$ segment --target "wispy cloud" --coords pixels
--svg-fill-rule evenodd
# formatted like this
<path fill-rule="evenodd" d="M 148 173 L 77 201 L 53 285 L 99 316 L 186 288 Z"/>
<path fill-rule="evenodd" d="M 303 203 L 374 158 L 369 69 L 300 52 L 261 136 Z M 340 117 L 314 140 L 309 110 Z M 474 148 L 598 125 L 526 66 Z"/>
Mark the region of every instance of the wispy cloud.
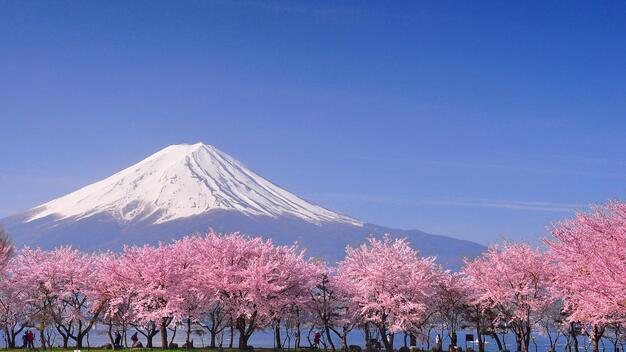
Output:
<path fill-rule="evenodd" d="M 524 165 L 501 163 L 474 162 L 464 161 L 448 161 L 426 160 L 412 160 L 390 157 L 385 157 L 365 156 L 358 159 L 366 160 L 388 162 L 408 163 L 409 162 L 426 164 L 447 167 L 459 168 L 492 169 L 508 170 L 516 172 L 520 172 L 540 174 L 562 174 L 593 177 L 622 178 L 626 178 L 626 172 L 620 172 L 589 170 L 572 169 L 566 168 L 540 167 L 536 167 Z M 618 164 L 620 161 L 604 159 L 581 158 L 571 157 L 572 160 L 583 161 L 590 163 L 592 162 L 602 164 Z"/>
<path fill-rule="evenodd" d="M 317 198 L 322 198 L 326 200 L 334 200 L 367 203 L 404 205 L 430 205 L 453 206 L 469 207 L 490 208 L 502 208 L 515 210 L 536 211 L 563 212 L 570 212 L 587 207 L 587 204 L 577 203 L 569 203 L 538 201 L 504 200 L 498 199 L 463 197 L 400 197 L 360 194 L 336 193 L 319 195 Z"/>
<path fill-rule="evenodd" d="M 446 205 L 476 207 L 501 208 L 540 211 L 552 211 L 561 212 L 572 211 L 586 207 L 586 204 L 572 203 L 544 202 L 540 201 L 529 201 L 507 200 L 494 199 L 476 198 L 465 198 L 461 197 L 459 198 L 424 199 L 420 200 L 423 204 Z"/>
<path fill-rule="evenodd" d="M 612 159 L 597 157 L 577 156 L 573 155 L 553 155 L 554 158 L 576 162 L 581 163 L 592 164 L 607 165 L 622 166 L 626 166 L 626 160 L 622 160 Z"/>

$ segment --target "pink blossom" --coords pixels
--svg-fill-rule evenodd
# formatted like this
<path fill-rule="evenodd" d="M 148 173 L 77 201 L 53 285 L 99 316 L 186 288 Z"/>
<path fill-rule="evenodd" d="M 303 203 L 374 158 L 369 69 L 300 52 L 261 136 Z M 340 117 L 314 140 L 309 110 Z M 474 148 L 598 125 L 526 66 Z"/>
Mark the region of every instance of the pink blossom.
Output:
<path fill-rule="evenodd" d="M 587 213 L 578 213 L 574 218 L 565 220 L 553 228 L 552 238 L 544 241 L 549 248 L 548 257 L 556 262 L 557 268 L 555 275 L 554 288 L 564 301 L 565 309 L 570 313 L 569 320 L 583 324 L 594 343 L 594 350 L 598 350 L 598 343 L 607 324 L 623 324 L 626 320 L 626 203 L 615 201 L 604 205 L 594 207 L 592 211 Z"/>
<path fill-rule="evenodd" d="M 411 248 L 405 239 L 398 239 L 392 240 L 388 235 L 381 240 L 370 238 L 367 243 L 357 248 L 348 247 L 346 251 L 346 257 L 339 265 L 338 273 L 339 277 L 350 282 L 351 294 L 359 309 L 359 313 L 365 323 L 370 323 L 376 326 L 380 333 L 387 350 L 392 352 L 394 334 L 401 331 L 416 332 L 426 320 L 429 309 L 429 303 L 435 291 L 434 284 L 439 278 L 439 269 L 434 263 L 434 258 L 423 258 L 419 256 L 418 252 Z"/>
<path fill-rule="evenodd" d="M 491 309 L 497 312 L 497 319 L 501 322 L 509 325 L 517 337 L 518 347 L 522 347 L 525 352 L 529 349 L 530 338 L 533 325 L 541 319 L 542 315 L 553 303 L 553 297 L 550 293 L 550 287 L 554 273 L 554 269 L 539 249 L 534 249 L 526 244 L 516 244 L 506 243 L 501 246 L 495 245 L 490 247 L 487 252 L 475 260 L 468 262 L 464 270 L 473 293 L 473 303 L 487 309 Z"/>

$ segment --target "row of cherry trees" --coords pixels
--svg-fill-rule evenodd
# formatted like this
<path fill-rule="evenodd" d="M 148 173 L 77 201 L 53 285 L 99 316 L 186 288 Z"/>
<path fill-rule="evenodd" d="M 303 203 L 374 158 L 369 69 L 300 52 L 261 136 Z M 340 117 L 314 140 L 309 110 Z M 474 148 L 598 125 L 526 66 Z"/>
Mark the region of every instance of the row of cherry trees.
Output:
<path fill-rule="evenodd" d="M 626 315 L 626 204 L 613 202 L 555 225 L 545 253 L 526 244 L 507 243 L 493 246 L 479 258 L 469 261 L 460 273 L 445 271 L 435 263 L 435 258 L 423 258 L 402 239 L 372 238 L 357 248 L 347 248 L 345 259 L 334 268 L 314 259 L 307 259 L 298 246 L 276 246 L 271 241 L 236 234 L 193 236 L 157 246 L 127 247 L 120 253 L 86 253 L 67 247 L 49 251 L 26 248 L 16 252 L 4 236 L 0 236 L 0 323 L 10 347 L 15 347 L 18 336 L 26 326 L 37 327 L 42 346 L 50 345 L 46 332 L 52 328 L 61 336 L 64 348 L 72 343 L 78 348 L 97 324 L 106 327 L 112 344 L 114 331 L 133 329 L 143 335 L 150 349 L 157 334 L 165 349 L 181 329 L 189 345 L 192 326 L 201 326 L 209 332 L 212 346 L 221 345 L 224 334 L 238 335 L 238 348 L 245 349 L 251 336 L 260 329 L 274 331 L 276 348 L 293 338 L 295 347 L 301 346 L 314 330 L 322 332 L 324 342 L 331 349 L 347 349 L 347 335 L 357 328 L 365 331 L 366 340 L 378 335 L 387 351 L 393 351 L 394 339 L 400 332 L 415 346 L 419 337 L 428 341 L 433 330 L 448 334 L 449 345 L 457 345 L 455 331 L 471 328 L 477 333 L 479 350 L 483 352 L 485 337 L 490 337 L 501 351 L 506 348 L 502 334 L 510 332 L 516 336 L 517 350 L 528 352 L 535 333 L 546 335 L 554 351 L 558 338 L 566 338 L 569 348 L 578 351 L 578 335 L 588 336 L 596 352 L 602 337 L 612 337 L 617 348 Z"/>
<path fill-rule="evenodd" d="M 583 335 L 591 341 L 594 351 L 598 351 L 601 340 L 604 336 L 613 343 L 613 350 L 618 351 L 619 344 L 624 342 L 626 322 L 626 203 L 615 201 L 602 206 L 594 206 L 590 212 L 581 213 L 554 226 L 551 238 L 544 240 L 547 249 L 545 253 L 526 244 L 507 244 L 492 247 L 480 257 L 467 263 L 456 291 L 468 290 L 463 295 L 476 310 L 476 315 L 467 320 L 475 322 L 479 336 L 483 330 L 493 337 L 501 351 L 502 344 L 497 334 L 498 330 L 512 331 L 516 336 L 517 350 L 529 351 L 533 330 L 537 330 L 548 338 L 552 351 L 556 346 L 556 340 L 560 337 L 566 337 L 568 348 L 578 351 L 578 336 Z M 484 348 L 480 342 L 480 351 Z"/>

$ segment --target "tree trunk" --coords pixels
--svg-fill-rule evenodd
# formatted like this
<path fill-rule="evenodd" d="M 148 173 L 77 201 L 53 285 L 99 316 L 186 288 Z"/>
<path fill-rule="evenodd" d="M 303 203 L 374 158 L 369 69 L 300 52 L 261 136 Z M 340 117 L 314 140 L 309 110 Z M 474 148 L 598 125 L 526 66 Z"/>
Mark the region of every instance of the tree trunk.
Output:
<path fill-rule="evenodd" d="M 417 346 L 417 336 L 414 334 L 410 334 L 410 340 L 409 338 L 410 342 L 410 346 Z"/>
<path fill-rule="evenodd" d="M 449 334 L 450 340 L 450 346 L 456 347 L 458 342 L 457 343 L 458 339 L 456 332 L 454 330 L 453 332 Z M 450 349 L 450 347 L 449 346 L 449 351 Z"/>
<path fill-rule="evenodd" d="M 384 336 L 382 339 L 384 343 L 385 349 L 386 352 L 394 352 L 393 345 L 393 336 Z"/>
<path fill-rule="evenodd" d="M 280 330 L 280 320 L 279 320 L 274 323 L 274 330 L 275 344 L 275 348 L 279 350 L 282 349 L 281 339 Z"/>
<path fill-rule="evenodd" d="M 115 342 L 112 332 L 112 328 L 113 324 L 112 325 L 111 320 L 109 320 L 107 324 L 108 325 L 108 329 L 107 332 L 111 346 L 113 350 L 117 349 L 117 345 L 116 347 Z"/>
<path fill-rule="evenodd" d="M 394 352 L 393 350 L 393 346 L 394 334 L 392 333 L 388 334 L 386 329 L 383 325 L 378 325 L 378 328 L 385 347 L 386 352 Z"/>
<path fill-rule="evenodd" d="M 128 332 L 128 328 L 125 322 L 122 326 L 122 334 L 123 341 L 125 348 L 128 348 L 128 340 L 127 336 Z"/>
<path fill-rule="evenodd" d="M 210 330 L 210 348 L 216 348 L 216 334 L 214 330 Z M 231 335 L 231 339 L 232 341 L 232 337 Z"/>
<path fill-rule="evenodd" d="M 151 349 L 153 348 L 153 337 L 156 335 L 150 332 L 146 335 L 146 348 Z"/>
<path fill-rule="evenodd" d="M 83 339 L 84 335 L 82 333 L 78 333 L 76 337 L 76 349 L 78 350 L 82 349 L 83 345 Z"/>
<path fill-rule="evenodd" d="M 15 326 L 9 330 L 7 330 L 7 337 L 8 347 L 11 349 L 15 349 L 17 345 L 17 339 L 19 335 L 25 328 L 26 327 L 22 325 L 19 329 L 15 330 Z"/>
<path fill-rule="evenodd" d="M 333 342 L 330 334 L 330 330 L 328 326 L 326 326 L 325 329 L 325 333 L 327 340 L 331 347 L 331 351 L 335 352 L 336 350 L 335 346 Z"/>
<path fill-rule="evenodd" d="M 479 316 L 476 321 L 476 333 L 477 335 L 479 352 L 484 352 L 484 343 L 481 330 L 480 317 L 481 316 Z"/>
<path fill-rule="evenodd" d="M 294 346 L 296 351 L 300 349 L 301 339 L 301 328 L 299 318 L 296 322 L 295 339 L 295 346 Z"/>
<path fill-rule="evenodd" d="M 503 351 L 503 346 L 499 337 L 497 333 L 493 332 L 490 335 L 495 341 L 497 345 L 498 349 L 498 351 Z"/>
<path fill-rule="evenodd" d="M 248 338 L 245 333 L 245 328 L 240 328 L 239 331 L 239 342 L 238 346 L 239 350 L 247 350 L 248 345 L 247 347 Z"/>
<path fill-rule="evenodd" d="M 347 336 L 347 332 L 344 331 L 344 332 L 341 338 L 341 344 L 342 342 L 341 348 L 343 352 L 347 352 L 348 350 Z"/>
<path fill-rule="evenodd" d="M 161 321 L 160 325 L 161 341 L 161 348 L 164 349 L 168 349 L 168 345 L 167 330 L 167 323 L 166 318 L 162 318 Z"/>
<path fill-rule="evenodd" d="M 370 345 L 370 325 L 369 323 L 365 323 L 365 326 L 363 326 L 363 335 L 365 338 L 365 352 L 371 352 L 369 351 L 373 348 Z"/>
<path fill-rule="evenodd" d="M 229 348 L 232 349 L 233 347 L 234 341 L 234 328 L 231 322 L 230 327 L 230 333 Z"/>
<path fill-rule="evenodd" d="M 78 322 L 78 331 L 77 331 L 75 339 L 76 343 L 76 349 L 79 350 L 82 348 L 83 344 L 83 339 L 88 330 L 84 331 L 83 332 L 83 327 L 82 322 L 80 319 Z"/>
<path fill-rule="evenodd" d="M 15 349 L 15 335 L 11 332 L 10 332 L 8 328 L 5 328 L 4 330 L 6 338 L 7 338 L 7 345 L 8 349 Z M 13 338 L 10 337 L 13 336 Z"/>
<path fill-rule="evenodd" d="M 521 352 L 522 350 L 522 338 L 521 334 L 517 331 L 515 332 L 516 342 L 516 350 L 517 352 Z"/>
<path fill-rule="evenodd" d="M 177 332 L 178 325 L 174 325 L 173 333 L 168 345 L 169 347 L 172 344 L 176 336 Z"/>
<path fill-rule="evenodd" d="M 593 344 L 593 351 L 595 352 L 599 352 L 599 344 L 602 337 L 604 333 L 604 327 L 599 327 L 598 325 L 594 325 L 593 328 L 593 334 L 592 338 Z"/>
<path fill-rule="evenodd" d="M 570 334 L 571 334 L 574 345 L 574 350 L 575 352 L 579 352 L 579 348 L 576 329 L 575 323 L 570 323 Z"/>
<path fill-rule="evenodd" d="M 69 334 L 66 334 L 59 331 L 59 332 L 62 337 L 63 343 L 63 347 L 64 349 L 68 349 L 69 341 Z"/>
<path fill-rule="evenodd" d="M 237 317 L 236 326 L 239 332 L 239 344 L 238 348 L 241 350 L 244 350 L 248 348 L 248 341 L 250 337 L 253 333 L 256 327 L 256 320 L 257 312 L 254 312 L 251 316 L 249 322 L 246 322 L 246 317 L 242 315 L 238 318 Z"/>
<path fill-rule="evenodd" d="M 189 317 L 187 321 L 186 338 L 186 343 L 187 349 L 190 349 L 191 345 L 190 347 L 191 324 L 191 320 Z M 211 347 L 215 348 L 214 343 L 215 343 L 214 338 L 212 333 L 211 335 L 212 345 Z"/>
<path fill-rule="evenodd" d="M 46 344 L 45 329 L 45 325 L 42 321 L 39 326 L 40 337 L 41 345 L 42 349 L 46 349 Z"/>

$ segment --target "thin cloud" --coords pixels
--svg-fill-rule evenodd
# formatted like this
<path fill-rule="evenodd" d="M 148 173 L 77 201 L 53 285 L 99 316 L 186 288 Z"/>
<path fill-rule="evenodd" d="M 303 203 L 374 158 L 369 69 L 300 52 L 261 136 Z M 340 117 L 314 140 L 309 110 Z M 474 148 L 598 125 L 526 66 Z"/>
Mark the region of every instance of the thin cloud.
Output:
<path fill-rule="evenodd" d="M 385 196 L 362 194 L 334 193 L 320 196 L 325 200 L 332 200 L 380 204 L 409 205 L 430 205 L 453 206 L 488 208 L 501 208 L 515 210 L 534 211 L 557 212 L 570 212 L 580 209 L 587 208 L 587 204 L 577 203 L 569 203 L 538 201 L 505 200 L 499 199 L 460 197 L 426 197 L 416 198 Z"/>
<path fill-rule="evenodd" d="M 359 157 L 359 159 L 365 160 L 391 162 L 400 162 L 404 163 L 411 162 L 417 162 L 425 164 L 435 165 L 447 167 L 495 169 L 515 171 L 539 174 L 562 174 L 582 176 L 595 177 L 622 178 L 626 178 L 626 173 L 616 172 L 591 171 L 551 168 L 533 167 L 501 163 L 491 163 L 455 161 L 418 160 L 412 161 L 407 159 L 388 157 L 368 157 Z M 596 159 L 584 159 L 589 162 L 606 163 L 617 163 L 617 161 Z"/>
<path fill-rule="evenodd" d="M 423 199 L 420 201 L 424 204 L 447 205 L 473 207 L 500 208 L 523 210 L 542 211 L 564 212 L 573 211 L 586 207 L 586 204 L 572 203 L 561 203 L 553 202 L 531 201 L 503 200 L 496 199 L 474 198 L 446 198 L 441 199 Z"/>
<path fill-rule="evenodd" d="M 604 158 L 592 157 L 577 156 L 571 155 L 553 155 L 553 157 L 560 159 L 565 160 L 583 163 L 594 164 L 609 165 L 626 166 L 626 160 L 621 160 Z"/>

